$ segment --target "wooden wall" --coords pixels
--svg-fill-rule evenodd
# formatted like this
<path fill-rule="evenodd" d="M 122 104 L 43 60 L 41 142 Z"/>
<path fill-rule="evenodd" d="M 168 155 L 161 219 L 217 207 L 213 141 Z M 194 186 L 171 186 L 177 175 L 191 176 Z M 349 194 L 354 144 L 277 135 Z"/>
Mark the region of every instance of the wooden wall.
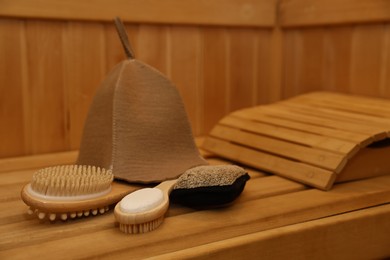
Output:
<path fill-rule="evenodd" d="M 124 20 L 138 59 L 150 64 L 163 72 L 176 84 L 184 100 L 195 135 L 204 135 L 224 115 L 239 108 L 268 103 L 309 91 L 322 89 L 384 97 L 390 97 L 390 6 L 387 1 L 371 0 L 310 1 L 306 0 L 221 0 L 209 1 L 187 0 L 115 1 L 97 0 L 93 2 L 85 0 L 42 0 L 38 1 L 16 0 L 0 0 L 0 157 L 78 149 L 83 123 L 94 92 L 105 75 L 124 56 L 111 19 L 118 15 Z"/>
<path fill-rule="evenodd" d="M 279 10 L 279 22 L 283 29 L 283 74 L 282 97 L 286 98 L 304 92 L 316 90 L 326 90 L 380 97 L 390 98 L 390 1 L 368 0 L 334 0 L 322 1 L 294 0 L 292 1 L 282 1 Z"/>

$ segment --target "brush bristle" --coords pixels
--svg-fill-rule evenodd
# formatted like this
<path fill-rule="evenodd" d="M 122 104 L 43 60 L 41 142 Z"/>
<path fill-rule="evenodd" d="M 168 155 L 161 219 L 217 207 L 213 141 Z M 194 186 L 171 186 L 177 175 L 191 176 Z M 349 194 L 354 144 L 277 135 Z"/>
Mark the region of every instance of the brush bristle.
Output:
<path fill-rule="evenodd" d="M 123 232 L 129 234 L 135 234 L 146 233 L 152 231 L 156 229 L 160 226 L 164 219 L 164 216 L 162 216 L 150 222 L 149 222 L 138 224 L 127 224 L 119 223 L 119 229 Z"/>
<path fill-rule="evenodd" d="M 103 168 L 92 166 L 69 165 L 50 167 L 42 169 L 34 173 L 31 183 L 32 190 L 43 195 L 56 196 L 74 196 L 97 193 L 108 189 L 113 181 L 113 175 L 111 170 L 106 170 Z"/>
<path fill-rule="evenodd" d="M 174 189 L 189 189 L 201 187 L 224 186 L 233 184 L 238 178 L 246 174 L 246 171 L 242 168 L 238 166 L 232 165 L 217 165 L 213 166 L 199 166 L 188 170 L 183 174 L 179 177 Z"/>

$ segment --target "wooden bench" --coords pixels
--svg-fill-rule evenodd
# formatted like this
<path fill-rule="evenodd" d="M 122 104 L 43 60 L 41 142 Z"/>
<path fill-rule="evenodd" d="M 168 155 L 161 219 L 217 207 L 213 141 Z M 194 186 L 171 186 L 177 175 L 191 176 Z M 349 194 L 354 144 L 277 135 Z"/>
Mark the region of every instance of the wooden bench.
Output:
<path fill-rule="evenodd" d="M 120 232 L 115 222 L 112 210 L 103 215 L 62 222 L 58 221 L 54 223 L 45 222 L 41 223 L 37 218 L 26 213 L 27 207 L 20 198 L 20 190 L 30 179 L 36 169 L 52 165 L 73 163 L 77 155 L 75 151 L 0 160 L 0 259 L 30 259 L 50 257 L 71 259 L 80 258 L 138 258 L 155 257 L 159 259 L 190 258 L 237 259 L 241 257 L 269 259 L 273 258 L 327 258 L 331 257 L 344 258 L 382 258 L 390 255 L 388 244 L 390 240 L 390 175 L 338 184 L 329 191 L 321 191 L 284 178 L 248 168 L 251 178 L 239 199 L 230 207 L 198 211 L 177 205 L 171 204 L 166 218 L 161 227 L 152 232 L 138 235 L 126 235 Z M 214 157 L 209 159 L 210 164 L 225 164 L 229 161 Z"/>

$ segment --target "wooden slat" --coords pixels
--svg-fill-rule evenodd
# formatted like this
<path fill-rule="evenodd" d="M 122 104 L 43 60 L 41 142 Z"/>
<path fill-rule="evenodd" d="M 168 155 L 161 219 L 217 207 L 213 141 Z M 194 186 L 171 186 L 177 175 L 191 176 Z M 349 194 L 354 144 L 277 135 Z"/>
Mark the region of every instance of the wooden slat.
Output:
<path fill-rule="evenodd" d="M 219 124 L 225 125 L 252 132 L 271 137 L 305 145 L 330 151 L 347 155 L 352 154 L 358 149 L 357 145 L 351 142 L 324 136 L 307 132 L 300 131 L 281 126 L 276 126 L 271 124 L 267 124 L 263 123 L 232 116 L 227 116 L 220 121 Z"/>
<path fill-rule="evenodd" d="M 148 25 L 140 25 L 138 29 L 136 41 L 135 46 L 135 54 L 137 59 L 155 68 L 161 72 L 166 75 L 168 71 L 168 26 Z"/>
<path fill-rule="evenodd" d="M 255 37 L 256 31 L 252 29 L 231 29 L 229 32 L 230 39 L 229 40 L 229 80 L 229 90 L 228 110 L 231 111 L 255 105 L 257 96 L 255 83 L 257 67 L 255 62 L 258 46 L 256 46 Z"/>
<path fill-rule="evenodd" d="M 346 140 L 352 142 L 356 142 L 363 145 L 366 145 L 373 142 L 373 139 L 368 135 L 339 130 L 315 125 L 310 125 L 303 123 L 298 122 L 287 119 L 278 118 L 267 116 L 252 108 L 253 109 L 246 109 L 242 110 L 232 113 L 232 115 L 242 118 L 244 118 L 256 121 L 268 123 L 272 125 L 280 126 L 297 130 L 325 136 L 332 137 L 337 139 Z"/>
<path fill-rule="evenodd" d="M 336 176 L 334 172 L 298 162 L 291 161 L 283 158 L 247 148 L 214 138 L 210 137 L 205 140 L 204 147 L 205 149 L 215 153 L 222 157 L 245 164 L 252 167 L 274 173 L 278 175 L 323 189 L 329 189 L 331 186 Z"/>
<path fill-rule="evenodd" d="M 11 20 L 0 20 L 0 50 L 0 55 L 1 59 L 0 66 L 0 117 L 1 121 L 0 132 L 0 157 L 21 155 L 27 153 L 25 131 L 26 131 L 24 119 L 24 110 L 28 111 L 26 103 L 29 97 L 26 92 L 27 74 L 25 70 L 25 44 L 24 46 L 25 37 L 24 24 L 20 21 L 15 22 Z"/>
<path fill-rule="evenodd" d="M 300 102 L 292 103 L 294 102 L 282 102 L 277 105 L 282 106 L 290 111 L 295 112 L 300 114 L 304 114 L 327 118 L 335 120 L 352 122 L 362 124 L 369 124 L 369 125 L 390 130 L 390 118 L 386 118 L 378 117 L 370 115 L 366 115 L 358 113 L 354 113 L 346 111 L 319 107 L 314 104 L 303 104 Z"/>
<path fill-rule="evenodd" d="M 62 80 L 63 67 L 62 24 L 58 22 L 54 22 L 49 24 L 39 21 L 28 21 L 26 24 L 26 36 L 28 79 L 28 88 L 29 106 L 26 117 L 28 123 L 26 125 L 29 131 L 29 138 L 31 147 L 29 152 L 34 154 L 51 152 L 56 151 L 62 151 L 67 144 L 68 139 L 65 122 L 66 116 L 64 94 L 64 83 Z"/>
<path fill-rule="evenodd" d="M 272 102 L 280 99 L 281 83 L 281 76 L 280 72 L 281 67 L 281 63 L 279 59 L 281 59 L 281 46 L 282 42 L 280 38 L 282 33 L 274 34 L 275 29 L 272 30 L 257 30 L 255 34 L 255 47 L 256 53 L 253 54 L 254 58 L 254 75 L 256 100 L 256 104 L 263 104 Z"/>
<path fill-rule="evenodd" d="M 202 92 L 203 100 L 201 117 L 203 122 L 202 129 L 202 134 L 207 134 L 212 128 L 228 111 L 228 103 L 229 95 L 228 91 L 229 87 L 228 72 L 229 67 L 228 50 L 228 33 L 226 29 L 222 28 L 203 28 L 202 32 L 203 44 L 202 72 L 200 76 L 202 79 Z"/>
<path fill-rule="evenodd" d="M 336 172 L 338 172 L 345 166 L 346 160 L 344 155 L 322 150 L 287 142 L 272 138 L 242 131 L 238 129 L 228 127 L 220 125 L 218 125 L 211 130 L 210 136 L 211 136 L 238 144 L 278 156 L 310 164 Z"/>
<path fill-rule="evenodd" d="M 382 63 L 384 47 L 385 25 L 360 25 L 355 27 L 353 38 L 352 47 L 351 78 L 350 89 L 352 93 L 371 96 L 377 96 L 381 94 L 380 87 L 381 73 L 387 74 L 387 71 L 378 68 L 385 67 Z M 382 1 L 388 3 L 387 11 L 390 19 L 390 3 L 387 1 Z"/>
<path fill-rule="evenodd" d="M 234 1 L 236 0 L 220 0 L 208 2 L 193 0 L 169 0 L 163 1 L 155 0 L 147 1 L 133 0 L 109 2 L 100 0 L 96 1 L 92 4 L 86 0 L 72 0 L 68 1 L 54 0 L 41 0 L 33 2 L 25 0 L 0 0 L 0 16 L 39 18 L 74 20 L 111 21 L 114 17 L 119 16 L 126 21 L 141 23 L 196 24 L 219 25 L 264 26 L 271 26 L 275 23 L 276 7 L 276 1 L 256 0 Z"/>
<path fill-rule="evenodd" d="M 335 24 L 358 23 L 390 21 L 390 3 L 385 0 L 322 0 L 313 2 L 309 0 L 293 0 L 291 1 L 281 1 L 279 16 L 280 23 L 283 27 L 302 26 L 313 26 Z"/>
<path fill-rule="evenodd" d="M 351 24 L 350 26 L 342 26 L 332 27 L 324 30 L 324 54 L 327 60 L 323 64 L 324 68 L 322 69 L 324 74 L 323 79 L 323 87 L 329 90 L 344 92 L 349 92 L 351 80 L 350 78 L 352 55 L 351 50 L 354 28 Z"/>
<path fill-rule="evenodd" d="M 4 158 L 0 160 L 0 172 L 8 172 L 22 169 L 23 170 L 34 169 L 63 164 L 71 164 L 75 162 L 77 158 L 78 151 L 70 151 L 68 152 L 54 153 L 29 156 L 22 157 Z"/>
<path fill-rule="evenodd" d="M 160 228 L 152 232 L 137 236 L 127 236 L 111 228 L 104 228 L 94 232 L 80 231 L 75 235 L 77 224 L 59 225 L 56 236 L 46 232 L 53 226 L 42 226 L 42 233 L 38 230 L 30 233 L 37 241 L 30 244 L 1 251 L 2 258 L 17 257 L 21 258 L 25 256 L 36 258 L 42 255 L 43 250 L 45 255 L 54 255 L 73 258 L 100 257 L 131 256 L 135 259 L 172 252 L 185 248 L 189 248 L 238 236 L 311 220 L 388 202 L 390 198 L 389 186 L 390 182 L 390 176 L 368 180 L 339 185 L 334 191 L 328 192 L 313 190 L 302 191 L 258 200 L 251 203 L 236 204 L 232 207 L 218 210 L 211 210 L 199 211 L 167 218 Z M 29 237 L 25 235 L 21 239 L 25 239 Z"/>
<path fill-rule="evenodd" d="M 295 97 L 290 101 L 297 102 L 302 102 L 322 107 L 328 108 L 357 113 L 365 115 L 369 115 L 378 117 L 389 118 L 390 108 L 390 101 L 385 99 L 372 98 L 368 98 L 359 96 L 351 96 L 328 92 L 315 92 Z"/>
<path fill-rule="evenodd" d="M 65 99 L 67 114 L 67 118 L 66 125 L 69 136 L 68 145 L 67 149 L 78 149 L 80 144 L 83 126 L 92 100 L 93 94 L 100 84 L 104 76 L 105 71 L 104 28 L 101 24 L 85 24 L 77 22 L 71 22 L 64 25 L 63 34 L 63 50 L 66 50 L 66 55 L 64 55 L 64 85 L 66 90 Z"/>
<path fill-rule="evenodd" d="M 275 107 L 267 106 L 268 107 L 263 106 L 258 108 L 263 113 L 267 115 L 288 119 L 309 124 L 317 125 L 326 127 L 354 132 L 358 133 L 367 134 L 371 136 L 376 140 L 380 140 L 384 139 L 387 135 L 388 129 L 367 125 L 362 125 L 357 123 L 343 122 L 336 120 L 329 119 L 325 118 L 319 118 L 315 116 L 311 116 L 290 112 L 286 110 Z"/>
<path fill-rule="evenodd" d="M 193 27 L 172 27 L 169 33 L 170 41 L 169 49 L 170 47 L 169 74 L 170 78 L 179 90 L 185 106 L 190 122 L 192 122 L 192 129 L 195 136 L 200 135 L 201 133 L 201 111 L 199 105 L 201 102 L 201 80 L 200 76 L 201 70 L 201 59 L 202 55 L 201 48 L 201 33 L 199 28 Z"/>
<path fill-rule="evenodd" d="M 390 214 L 390 203 L 370 209 L 364 209 L 346 214 L 343 214 L 308 222 L 288 226 L 257 233 L 237 237 L 222 241 L 202 245 L 188 249 L 184 249 L 151 258 L 152 259 L 166 260 L 175 259 L 197 259 L 205 256 L 214 260 L 235 259 L 240 259 L 243 255 L 247 259 L 256 259 L 260 257 L 263 259 L 290 259 L 293 253 L 296 256 L 305 256 L 305 258 L 318 259 L 324 257 L 336 256 L 341 259 L 356 259 L 360 258 L 365 259 L 386 259 L 390 253 L 388 245 L 388 241 L 390 241 L 390 228 L 388 221 Z"/>

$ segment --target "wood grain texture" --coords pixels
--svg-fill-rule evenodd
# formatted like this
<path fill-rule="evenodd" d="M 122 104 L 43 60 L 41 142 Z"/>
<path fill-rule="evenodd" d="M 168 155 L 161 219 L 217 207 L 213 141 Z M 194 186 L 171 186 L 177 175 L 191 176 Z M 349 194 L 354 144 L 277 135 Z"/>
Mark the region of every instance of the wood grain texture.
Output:
<path fill-rule="evenodd" d="M 241 1 L 229 0 L 206 1 L 190 0 L 167 0 L 163 1 L 155 0 L 148 1 L 132 0 L 118 0 L 114 2 L 100 0 L 92 2 L 85 0 L 69 0 L 65 2 L 58 0 L 40 0 L 33 3 L 25 0 L 0 0 L 0 15 L 12 17 L 42 18 L 72 20 L 112 21 L 113 17 L 120 16 L 124 20 L 129 22 L 146 23 L 192 24 L 220 25 L 263 26 L 271 27 L 275 23 L 276 15 L 276 1 L 260 0 L 245 0 Z"/>
<path fill-rule="evenodd" d="M 229 33 L 230 38 L 229 41 L 229 59 L 228 63 L 229 69 L 229 73 L 228 78 L 229 86 L 228 112 L 242 108 L 255 105 L 257 101 L 256 87 L 255 84 L 257 80 L 257 69 L 255 61 L 258 50 L 258 46 L 255 40 L 255 35 L 256 31 L 250 29 L 246 30 L 240 29 L 232 29 Z"/>
<path fill-rule="evenodd" d="M 337 256 L 344 259 L 369 258 L 376 258 L 380 259 L 389 257 L 389 250 L 385 241 L 389 241 L 390 237 L 390 227 L 387 214 L 390 210 L 389 204 L 375 208 L 372 212 L 370 208 L 309 222 L 275 229 L 260 233 L 256 233 L 216 242 L 199 246 L 195 248 L 179 250 L 174 252 L 158 256 L 158 259 L 199 259 L 205 256 L 214 259 L 241 258 L 244 254 L 246 259 L 255 259 L 260 257 L 263 259 L 290 258 L 292 254 L 306 258 L 327 259 Z M 375 234 L 373 230 L 383 229 L 385 230 L 380 234 Z M 341 231 L 346 234 L 341 235 Z"/>
<path fill-rule="evenodd" d="M 337 252 L 341 255 L 350 256 L 353 246 L 362 244 L 362 238 L 359 234 L 367 234 L 363 241 L 376 242 L 365 251 L 368 258 L 387 256 L 390 252 L 387 246 L 389 209 L 387 205 L 390 201 L 389 176 L 337 185 L 333 191 L 325 192 L 309 188 L 300 184 L 275 176 L 259 176 L 248 181 L 246 188 L 237 201 L 231 207 L 198 211 L 171 204 L 164 222 L 156 231 L 135 236 L 129 236 L 120 232 L 115 224 L 112 211 L 100 216 L 77 219 L 72 221 L 51 223 L 40 222 L 34 217 L 26 216 L 26 207 L 19 198 L 19 192 L 24 183 L 28 182 L 34 170 L 31 166 L 43 167 L 41 155 L 36 163 L 31 158 L 22 158 L 16 159 L 20 168 L 0 173 L 0 182 L 5 189 L 0 189 L 0 218 L 1 222 L 0 253 L 1 258 L 9 258 L 42 257 L 55 254 L 59 259 L 96 258 L 135 258 L 180 256 L 195 257 L 220 256 L 233 251 L 237 254 L 263 256 L 263 251 L 259 252 L 259 248 L 271 246 L 277 248 L 281 245 L 289 245 L 285 250 L 269 250 L 265 256 L 284 256 L 290 249 L 317 258 L 324 252 Z M 47 163 L 51 163 L 51 158 L 55 157 L 58 162 L 69 159 L 69 154 L 49 154 L 46 158 Z M 319 254 L 315 247 L 325 241 L 330 243 Z M 337 243 L 344 237 L 343 244 Z M 313 239 L 314 244 L 307 243 Z"/>
<path fill-rule="evenodd" d="M 28 103 L 29 107 L 26 111 L 26 128 L 30 130 L 28 138 L 29 144 L 29 152 L 34 154 L 55 151 L 61 151 L 66 147 L 67 133 L 65 123 L 66 116 L 65 109 L 63 71 L 63 59 L 62 52 L 63 48 L 62 35 L 62 23 L 54 23 L 48 24 L 37 21 L 30 21 L 26 26 L 26 44 L 28 76 L 27 95 L 29 99 Z"/>
<path fill-rule="evenodd" d="M 266 104 L 313 90 L 327 90 L 390 98 L 390 23 L 348 24 L 337 26 L 319 26 L 315 22 L 311 28 L 285 27 L 278 20 L 274 27 L 242 26 L 234 21 L 228 26 L 219 26 L 211 21 L 202 24 L 188 25 L 161 22 L 158 16 L 150 16 L 150 22 L 129 22 L 125 24 L 137 58 L 159 69 L 176 84 L 183 98 L 195 136 L 207 134 L 216 122 L 232 110 L 259 104 Z M 65 20 L 59 16 L 55 19 L 8 19 L 3 16 L 0 20 L 2 28 L 1 35 L 10 40 L 1 42 L 1 93 L 7 93 L 9 99 L 1 98 L 1 123 L 0 138 L 0 157 L 73 149 L 78 149 L 84 119 L 95 90 L 108 71 L 124 57 L 114 26 L 99 19 L 80 21 Z M 46 7 L 37 8 L 48 1 L 39 0 L 34 7 L 28 3 L 17 7 L 20 12 L 30 12 L 43 15 L 54 7 L 58 8 L 57 12 L 68 13 L 67 8 L 86 8 L 83 1 L 62 3 L 55 1 L 48 3 Z M 295 4 L 307 3 L 303 0 L 281 1 L 279 6 L 273 0 L 266 3 L 275 5 L 273 10 L 293 12 Z M 235 8 L 248 2 L 234 3 L 220 0 L 214 3 L 187 2 L 191 5 L 212 6 L 220 4 L 221 8 Z M 350 1 L 333 2 L 335 8 L 348 8 Z M 12 2 L 1 0 L 0 5 L 15 8 L 19 0 Z M 358 1 L 355 9 L 350 11 L 364 13 L 363 1 Z M 311 4 L 323 8 L 325 13 L 330 4 L 321 1 Z M 386 7 L 376 0 L 366 6 L 368 11 L 373 5 Z M 104 14 L 111 11 L 97 7 L 105 1 L 100 1 L 94 7 Z M 118 2 L 116 8 L 130 3 Z M 263 5 L 265 0 L 249 4 Z M 172 0 L 168 5 L 183 4 Z M 203 16 L 198 12 L 197 16 L 200 22 Z M 48 135 L 52 140 L 45 140 Z"/>
<path fill-rule="evenodd" d="M 25 32 L 24 25 L 21 21 L 5 20 L 0 20 L 0 50 L 1 61 L 0 64 L 0 116 L 1 120 L 0 131 L 0 157 L 13 156 L 27 154 L 28 152 L 25 130 L 26 130 L 24 112 L 27 107 L 26 87 L 27 77 L 25 70 L 26 59 L 25 54 Z"/>
<path fill-rule="evenodd" d="M 230 89 L 229 78 L 229 59 L 228 52 L 229 48 L 228 33 L 226 29 L 222 28 L 205 28 L 203 31 L 203 54 L 202 65 L 203 95 L 202 120 L 203 126 L 202 124 L 203 133 L 207 133 L 219 119 L 221 119 L 228 111 L 229 87 Z"/>
<path fill-rule="evenodd" d="M 296 28 L 286 30 L 284 35 L 283 74 L 282 90 L 284 99 L 301 93 L 320 89 L 379 97 L 389 97 L 388 76 L 390 67 L 388 62 L 389 42 L 388 24 L 369 24 L 361 25 L 334 27 Z"/>
<path fill-rule="evenodd" d="M 201 33 L 200 29 L 196 27 L 172 27 L 169 34 L 170 40 L 170 47 L 169 74 L 172 81 L 178 89 L 184 102 L 187 113 L 192 126 L 193 133 L 197 136 L 201 134 L 201 111 L 202 101 L 201 96 L 202 92 L 201 69 L 202 50 Z"/>
<path fill-rule="evenodd" d="M 64 75 L 65 97 L 67 118 L 66 125 L 69 135 L 68 144 L 70 149 L 74 149 L 78 148 L 81 140 L 81 136 L 84 123 L 89 107 L 92 101 L 92 97 L 103 78 L 106 69 L 104 55 L 105 46 L 104 37 L 104 28 L 99 24 L 84 24 L 77 22 L 71 22 L 64 25 L 63 36 L 63 43 L 66 54 L 64 57 Z"/>
<path fill-rule="evenodd" d="M 293 0 L 291 1 L 281 1 L 279 12 L 279 20 L 281 25 L 285 27 L 300 26 L 315 26 L 327 24 L 327 25 L 331 24 L 360 23 L 377 22 L 390 21 L 390 3 L 385 0 L 320 0 L 315 2 L 308 0 Z"/>

